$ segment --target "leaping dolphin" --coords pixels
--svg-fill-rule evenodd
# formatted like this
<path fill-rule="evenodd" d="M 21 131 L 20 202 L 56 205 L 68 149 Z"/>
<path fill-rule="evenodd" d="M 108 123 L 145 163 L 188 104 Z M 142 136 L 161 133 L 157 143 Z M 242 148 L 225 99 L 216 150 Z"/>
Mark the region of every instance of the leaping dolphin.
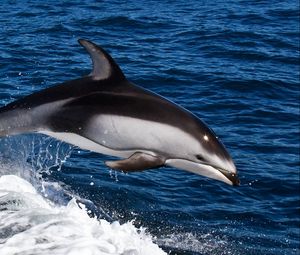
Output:
<path fill-rule="evenodd" d="M 189 111 L 158 95 L 142 88 L 128 81 L 118 65 L 108 53 L 100 47 L 89 41 L 80 39 L 79 43 L 84 47 L 92 58 L 93 70 L 88 76 L 74 80 L 68 81 L 32 94 L 0 108 L 0 137 L 35 132 L 45 134 L 81 148 L 99 153 L 123 158 L 115 161 L 105 161 L 106 165 L 113 169 L 129 172 L 157 168 L 165 165 L 181 169 L 218 180 L 234 186 L 239 184 L 236 168 L 231 157 L 223 145 L 212 131 L 198 118 Z"/>

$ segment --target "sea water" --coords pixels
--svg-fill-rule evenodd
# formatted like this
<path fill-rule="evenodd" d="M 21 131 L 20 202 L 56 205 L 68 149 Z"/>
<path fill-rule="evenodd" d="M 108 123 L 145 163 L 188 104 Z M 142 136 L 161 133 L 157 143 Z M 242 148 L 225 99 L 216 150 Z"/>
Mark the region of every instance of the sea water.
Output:
<path fill-rule="evenodd" d="M 104 47 L 116 60 L 129 80 L 155 92 L 187 108 L 207 123 L 224 143 L 235 161 L 241 180 L 241 187 L 236 187 L 168 167 L 139 173 L 125 174 L 109 170 L 102 162 L 112 158 L 82 150 L 41 135 L 29 135 L 0 139 L 0 254 L 179 254 L 299 254 L 299 199 L 299 1 L 142 1 L 28 1 L 0 1 L 0 106 L 41 89 L 88 74 L 92 67 L 87 53 L 76 43 L 79 38 L 89 39 Z"/>

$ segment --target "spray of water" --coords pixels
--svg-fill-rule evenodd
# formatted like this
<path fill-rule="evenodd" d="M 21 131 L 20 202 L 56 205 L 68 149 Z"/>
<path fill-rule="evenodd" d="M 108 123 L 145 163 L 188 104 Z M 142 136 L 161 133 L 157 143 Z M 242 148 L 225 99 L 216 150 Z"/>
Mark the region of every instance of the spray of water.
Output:
<path fill-rule="evenodd" d="M 152 237 L 146 233 L 143 228 L 138 229 L 130 222 L 123 224 L 108 221 L 89 216 L 89 210 L 87 206 L 91 207 L 91 201 L 87 201 L 65 189 L 59 182 L 46 182 L 44 176 L 50 175 L 52 171 L 60 171 L 64 163 L 70 156 L 72 152 L 72 147 L 49 138 L 43 137 L 24 136 L 16 138 L 2 139 L 0 145 L 0 254 L 12 255 L 21 254 L 102 254 L 145 255 L 166 254 L 157 245 L 152 242 Z M 57 198 L 61 193 L 68 194 L 69 198 L 66 203 L 57 203 Z M 56 198 L 54 203 L 48 194 L 53 194 Z"/>

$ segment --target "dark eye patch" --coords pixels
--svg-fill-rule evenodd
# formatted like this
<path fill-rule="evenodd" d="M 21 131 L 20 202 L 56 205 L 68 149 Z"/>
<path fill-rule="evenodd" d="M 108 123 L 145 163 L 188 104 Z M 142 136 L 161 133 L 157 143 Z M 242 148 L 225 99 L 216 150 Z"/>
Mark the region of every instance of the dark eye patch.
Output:
<path fill-rule="evenodd" d="M 201 161 L 204 161 L 204 157 L 201 155 L 196 155 L 196 158 Z"/>

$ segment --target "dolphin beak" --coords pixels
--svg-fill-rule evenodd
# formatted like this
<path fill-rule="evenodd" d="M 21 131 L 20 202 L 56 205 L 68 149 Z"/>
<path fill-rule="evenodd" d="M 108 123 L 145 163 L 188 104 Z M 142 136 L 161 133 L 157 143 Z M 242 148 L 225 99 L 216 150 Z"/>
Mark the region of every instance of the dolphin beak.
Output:
<path fill-rule="evenodd" d="M 239 186 L 240 184 L 240 179 L 239 179 L 237 174 L 235 173 L 230 172 L 222 169 L 219 169 L 215 168 L 220 172 L 231 182 L 233 186 Z"/>
<path fill-rule="evenodd" d="M 226 170 L 221 168 L 206 164 L 204 164 L 183 159 L 167 159 L 165 163 L 166 165 L 181 169 L 203 176 L 207 177 L 224 182 L 230 185 L 237 186 L 239 186 L 240 182 L 240 181 L 236 172 L 235 168 L 231 171 Z"/>

